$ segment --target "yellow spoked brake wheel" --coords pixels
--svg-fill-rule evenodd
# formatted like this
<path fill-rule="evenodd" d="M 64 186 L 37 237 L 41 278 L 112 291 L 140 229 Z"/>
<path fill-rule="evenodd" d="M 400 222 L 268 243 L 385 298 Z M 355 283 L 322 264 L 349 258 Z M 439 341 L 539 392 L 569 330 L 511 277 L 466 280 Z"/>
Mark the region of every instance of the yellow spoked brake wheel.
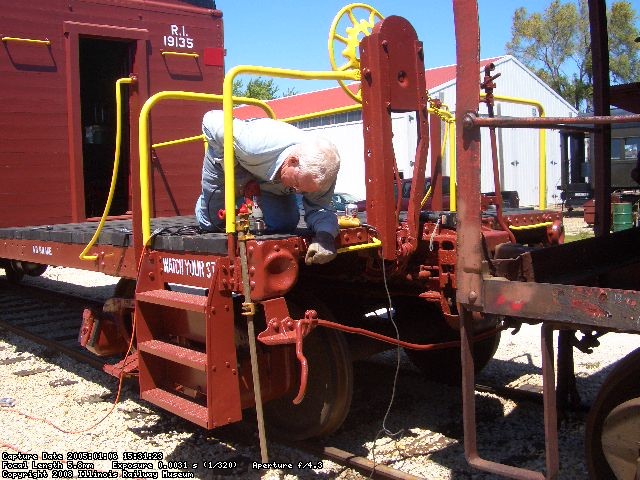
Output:
<path fill-rule="evenodd" d="M 367 4 L 355 3 L 346 6 L 340 10 L 333 20 L 329 33 L 328 46 L 330 61 L 333 71 L 342 71 L 360 68 L 360 60 L 358 55 L 359 43 L 364 36 L 370 35 L 375 24 L 384 18 L 377 10 Z M 354 94 L 342 80 L 337 80 L 347 94 L 357 102 L 362 103 L 361 90 Z M 339 65 L 336 59 L 338 50 L 344 62 Z M 339 34 L 338 29 L 343 28 L 346 24 L 345 34 Z"/>

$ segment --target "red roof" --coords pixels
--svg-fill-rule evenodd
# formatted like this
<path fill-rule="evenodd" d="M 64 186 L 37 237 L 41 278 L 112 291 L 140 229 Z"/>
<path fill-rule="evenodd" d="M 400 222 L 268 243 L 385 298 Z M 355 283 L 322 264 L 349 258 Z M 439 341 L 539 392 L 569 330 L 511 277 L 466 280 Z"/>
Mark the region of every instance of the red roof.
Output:
<path fill-rule="evenodd" d="M 357 104 L 338 86 L 333 88 L 274 99 L 266 102 L 274 111 L 277 118 L 288 118 Z M 452 65 L 427 69 L 425 75 L 427 91 L 456 79 L 456 64 Z M 234 117 L 242 119 L 254 118 L 265 116 L 264 111 L 258 107 L 250 106 L 242 106 L 234 109 Z M 480 61 L 481 71 L 488 64 L 502 58 L 501 56 Z M 359 88 L 359 83 L 355 83 L 348 86 L 355 94 Z"/>

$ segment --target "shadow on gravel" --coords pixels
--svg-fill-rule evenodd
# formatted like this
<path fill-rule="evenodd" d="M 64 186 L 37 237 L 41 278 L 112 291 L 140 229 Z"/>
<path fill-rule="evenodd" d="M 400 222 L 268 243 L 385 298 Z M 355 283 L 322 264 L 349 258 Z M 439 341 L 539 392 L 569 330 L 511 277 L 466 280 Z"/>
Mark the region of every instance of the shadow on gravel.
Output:
<path fill-rule="evenodd" d="M 389 414 L 384 425 L 388 432 L 382 432 L 384 417 L 392 395 L 395 364 L 388 357 L 385 361 L 365 361 L 354 364 L 355 386 L 352 408 L 342 428 L 326 443 L 364 457 L 369 455 L 374 439 L 379 435 L 375 449 L 380 455 L 394 460 L 385 464 L 402 470 L 404 464 L 418 465 L 427 461 L 435 462 L 450 470 L 452 479 L 488 479 L 497 477 L 473 470 L 464 459 L 462 420 L 462 406 L 460 388 L 427 382 L 416 369 L 403 363 L 395 390 L 395 397 Z M 511 465 L 544 471 L 545 444 L 541 395 L 540 401 L 530 400 L 507 401 L 505 406 L 495 395 L 476 393 L 477 445 L 482 458 Z M 560 478 L 587 478 L 584 463 L 584 426 L 586 408 L 562 413 L 559 428 Z M 541 375 L 541 370 L 530 361 L 522 363 L 494 359 L 476 378 L 477 383 L 498 387 L 527 376 Z M 577 377 L 577 387 L 580 394 L 587 390 L 596 391 L 613 366 L 609 366 L 585 378 Z M 594 399 L 584 395 L 583 402 L 591 403 Z M 359 448 L 353 450 L 354 439 L 358 439 Z M 387 433 L 400 433 L 395 438 Z"/>
<path fill-rule="evenodd" d="M 243 412 L 244 420 L 238 423 L 212 430 L 206 430 L 181 419 L 162 412 L 157 415 L 154 423 L 141 428 L 129 428 L 129 430 L 146 439 L 153 451 L 154 437 L 166 435 L 178 436 L 183 439 L 170 455 L 166 456 L 163 460 L 168 470 L 193 473 L 196 479 L 224 479 L 228 478 L 251 479 L 261 479 L 269 469 L 260 465 L 261 459 L 258 434 L 256 424 L 255 410 L 247 410 Z M 269 440 L 268 446 L 269 460 L 274 469 L 301 479 L 323 479 L 336 478 L 334 473 L 315 472 L 308 468 L 301 468 L 301 465 L 312 463 L 317 465 L 320 459 Z"/>
<path fill-rule="evenodd" d="M 65 372 L 76 375 L 86 380 L 102 386 L 109 391 L 99 395 L 78 396 L 77 401 L 80 405 L 86 402 L 90 403 L 105 402 L 112 403 L 115 399 L 119 380 L 105 373 L 101 373 L 88 365 L 82 364 L 64 354 L 46 347 L 18 337 L 0 327 L 0 338 L 10 344 L 14 345 L 16 354 L 18 355 L 26 353 L 46 361 L 61 368 L 64 372 L 60 372 L 58 379 L 49 382 L 51 387 L 64 387 L 78 382 L 70 379 L 73 375 L 66 375 Z M 120 397 L 121 402 L 127 399 L 138 399 L 138 386 L 131 380 L 125 380 Z M 18 371 L 13 373 L 17 377 L 28 375 L 29 371 Z M 34 374 L 40 373 L 34 370 Z M 42 371 L 50 371 L 46 369 Z"/>
<path fill-rule="evenodd" d="M 115 285 L 85 286 L 44 277 L 33 277 L 25 276 L 21 281 L 22 284 L 40 287 L 63 293 L 79 296 L 79 297 L 105 300 L 113 296 Z M 0 277 L 0 289 L 4 279 L 3 277 Z"/>
<path fill-rule="evenodd" d="M 363 457 L 369 457 L 373 442 L 377 437 L 375 449 L 378 459 L 390 458 L 394 461 L 381 461 L 386 465 L 407 471 L 408 466 L 430 461 L 450 470 L 452 479 L 487 479 L 496 477 L 473 470 L 464 461 L 462 421 L 462 406 L 459 388 L 426 381 L 403 355 L 392 407 L 384 425 L 389 432 L 402 432 L 395 438 L 381 431 L 393 390 L 396 357 L 393 353 L 354 363 L 355 384 L 351 410 L 342 428 L 324 441 L 325 445 L 342 449 Z M 253 469 L 253 462 L 259 462 L 260 455 L 254 410 L 244 411 L 244 421 L 224 428 L 207 431 L 164 413 L 159 413 L 155 425 L 136 432 L 152 442 L 155 435 L 178 435 L 186 437 L 167 459 L 177 465 L 187 461 L 190 467 L 181 471 L 193 471 L 198 478 L 260 478 L 266 471 Z M 544 467 L 544 437 L 542 404 L 534 401 L 507 402 L 507 407 L 494 395 L 478 393 L 476 399 L 479 450 L 483 458 L 541 471 Z M 585 478 L 583 445 L 584 413 L 568 411 L 559 428 L 561 478 Z M 493 360 L 477 378 L 480 383 L 501 386 L 525 376 L 541 374 L 540 369 L 525 357 L 525 362 Z M 271 462 L 291 463 L 292 467 L 282 469 L 283 473 L 303 479 L 335 478 L 336 474 L 297 469 L 297 462 L 319 461 L 270 441 L 269 452 Z M 606 368 L 589 377 L 577 379 L 579 391 L 602 382 L 610 368 Z M 367 478 L 355 473 L 340 478 Z"/>

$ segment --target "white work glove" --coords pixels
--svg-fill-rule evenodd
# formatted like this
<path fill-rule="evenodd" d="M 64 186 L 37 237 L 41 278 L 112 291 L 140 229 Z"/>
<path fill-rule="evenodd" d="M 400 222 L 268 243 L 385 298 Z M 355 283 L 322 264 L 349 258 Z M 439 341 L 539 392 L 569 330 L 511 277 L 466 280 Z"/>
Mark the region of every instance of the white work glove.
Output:
<path fill-rule="evenodd" d="M 309 246 L 306 254 L 305 261 L 306 265 L 317 264 L 322 264 L 327 263 L 334 259 L 337 255 L 335 245 L 335 241 L 333 236 L 327 232 L 318 232 Z"/>

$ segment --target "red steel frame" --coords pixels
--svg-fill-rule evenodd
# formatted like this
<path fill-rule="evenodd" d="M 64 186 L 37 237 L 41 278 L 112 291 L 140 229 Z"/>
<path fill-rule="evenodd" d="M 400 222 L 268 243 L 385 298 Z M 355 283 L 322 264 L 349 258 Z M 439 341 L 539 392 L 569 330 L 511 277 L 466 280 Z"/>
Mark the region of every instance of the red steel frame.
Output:
<path fill-rule="evenodd" d="M 480 126 L 534 127 L 555 126 L 571 123 L 596 124 L 596 166 L 598 216 L 602 227 L 597 233 L 602 235 L 609 231 L 609 198 L 607 181 L 610 177 L 610 168 L 604 160 L 609 148 L 608 124 L 615 120 L 608 116 L 609 104 L 608 57 L 606 39 L 606 6 L 604 0 L 589 0 L 594 60 L 594 105 L 597 118 L 568 119 L 564 118 L 527 119 L 479 119 L 477 115 L 480 85 L 478 6 L 476 0 L 453 0 L 457 53 L 457 139 L 458 191 L 466 193 L 458 197 L 458 280 L 457 301 L 460 305 L 463 373 L 463 405 L 465 454 L 470 464 L 479 469 L 513 478 L 530 479 L 545 478 L 542 473 L 501 464 L 480 458 L 476 446 L 474 375 L 471 338 L 472 312 L 476 311 L 543 321 L 542 334 L 543 371 L 546 448 L 546 478 L 556 478 L 558 471 L 556 408 L 552 330 L 558 326 L 604 328 L 619 331 L 640 332 L 640 291 L 552 284 L 521 283 L 492 277 L 484 269 L 480 231 Z"/>
<path fill-rule="evenodd" d="M 427 153 L 429 142 L 429 135 L 423 47 L 411 25 L 402 17 L 390 17 L 375 26 L 371 34 L 363 39 L 360 46 L 362 78 L 362 109 L 365 158 L 365 170 L 368 206 L 367 211 L 367 222 L 377 227 L 382 246 L 382 255 L 385 260 L 394 260 L 399 256 L 407 256 L 416 250 L 419 233 L 419 221 L 420 207 L 416 201 L 421 195 L 414 194 L 407 213 L 408 235 L 402 246 L 398 248 L 396 207 L 394 199 L 394 185 L 392 181 L 396 173 L 392 139 L 391 112 L 416 112 L 418 141 L 413 172 L 412 192 L 423 192 Z"/>

